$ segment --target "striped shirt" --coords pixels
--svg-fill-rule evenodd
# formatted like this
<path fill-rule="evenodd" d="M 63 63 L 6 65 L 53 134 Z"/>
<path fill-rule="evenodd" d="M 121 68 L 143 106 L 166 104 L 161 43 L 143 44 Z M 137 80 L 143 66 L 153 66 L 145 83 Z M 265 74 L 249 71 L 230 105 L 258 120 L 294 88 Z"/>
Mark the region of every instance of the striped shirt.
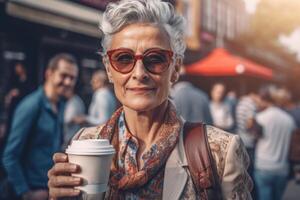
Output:
<path fill-rule="evenodd" d="M 250 134 L 247 130 L 247 124 L 248 120 L 252 118 L 253 120 L 255 117 L 256 111 L 256 107 L 255 103 L 251 97 L 247 96 L 243 97 L 242 97 L 238 103 L 236 109 L 236 122 L 237 132 L 240 136 L 242 140 L 247 148 L 253 148 L 254 146 L 254 137 L 250 135 Z"/>

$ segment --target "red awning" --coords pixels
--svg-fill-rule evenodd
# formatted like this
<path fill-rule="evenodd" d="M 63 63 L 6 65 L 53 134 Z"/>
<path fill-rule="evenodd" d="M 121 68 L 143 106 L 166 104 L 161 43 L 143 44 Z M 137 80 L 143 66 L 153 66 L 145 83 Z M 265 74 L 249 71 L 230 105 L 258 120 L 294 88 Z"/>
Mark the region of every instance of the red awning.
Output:
<path fill-rule="evenodd" d="M 262 78 L 268 80 L 273 78 L 273 71 L 268 68 L 241 57 L 230 54 L 228 51 L 222 48 L 217 48 L 210 54 L 205 58 L 197 62 L 190 65 L 185 68 L 186 74 L 196 75 L 211 76 L 234 76 L 245 75 Z"/>

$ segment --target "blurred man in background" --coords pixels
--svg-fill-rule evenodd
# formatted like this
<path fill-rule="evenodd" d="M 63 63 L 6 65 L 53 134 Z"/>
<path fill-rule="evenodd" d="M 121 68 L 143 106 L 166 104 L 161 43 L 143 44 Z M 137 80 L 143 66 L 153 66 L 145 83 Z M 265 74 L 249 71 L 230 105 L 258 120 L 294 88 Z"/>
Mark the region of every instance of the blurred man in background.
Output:
<path fill-rule="evenodd" d="M 10 130 L 13 114 L 19 102 L 28 94 L 33 91 L 33 87 L 28 78 L 27 72 L 25 66 L 20 62 L 16 62 L 13 69 L 13 72 L 10 78 L 11 83 L 7 93 L 5 97 L 5 106 L 7 109 L 7 116 L 6 135 L 7 137 Z"/>
<path fill-rule="evenodd" d="M 17 195 L 23 199 L 28 200 L 43 200 L 48 198 L 47 183 L 48 179 L 47 172 L 53 164 L 52 155 L 61 149 L 63 129 L 64 96 L 68 91 L 73 89 L 78 75 L 78 69 L 74 58 L 68 54 L 59 54 L 51 59 L 46 70 L 45 83 L 36 90 L 21 101 L 16 110 L 14 115 L 11 129 L 3 157 L 3 164 L 7 173 L 8 179 Z"/>
<path fill-rule="evenodd" d="M 273 97 L 275 89 L 272 87 L 265 87 L 260 90 L 259 94 L 262 111 L 257 114 L 255 118 L 256 122 L 262 127 L 262 137 L 259 138 L 256 145 L 255 156 L 255 172 L 254 170 L 255 181 L 257 188 L 258 200 L 280 200 L 282 197 L 288 180 L 289 168 L 288 156 L 291 137 L 292 133 L 296 127 L 293 118 L 287 113 L 275 105 Z"/>
<path fill-rule="evenodd" d="M 87 116 L 79 116 L 74 118 L 73 121 L 74 123 L 87 126 L 95 126 L 104 124 L 111 116 L 115 110 L 116 108 L 116 101 L 113 92 L 110 90 L 109 85 L 109 81 L 106 72 L 102 70 L 97 70 L 99 71 L 95 71 L 92 77 L 91 84 L 94 92 L 91 103 L 89 107 L 88 114 Z"/>
<path fill-rule="evenodd" d="M 246 95 L 241 97 L 237 104 L 236 109 L 235 115 L 236 123 L 236 132 L 241 138 L 245 146 L 247 151 L 250 158 L 250 164 L 248 168 L 248 172 L 252 179 L 254 178 L 253 174 L 254 170 L 254 163 L 255 145 L 257 138 L 260 135 L 253 132 L 254 120 L 256 115 L 259 108 L 258 107 L 260 99 L 257 93 L 253 92 L 250 92 L 250 93 Z M 252 196 L 254 200 L 255 198 L 255 190 L 252 190 Z"/>
<path fill-rule="evenodd" d="M 27 71 L 23 63 L 19 61 L 18 61 L 13 64 L 13 65 L 11 73 L 9 80 L 10 84 L 9 85 L 6 89 L 7 92 L 5 96 L 5 103 L 4 103 L 6 115 L 7 117 L 5 121 L 5 125 L 2 126 L 2 133 L 0 137 L 0 153 L 1 157 L 2 157 L 4 149 L 10 130 L 14 111 L 21 100 L 27 95 L 33 91 L 33 86 L 30 81 L 27 74 Z M 3 179 L 5 175 L 5 173 L 3 167 L 2 160 L 1 162 L 0 169 L 1 179 Z"/>

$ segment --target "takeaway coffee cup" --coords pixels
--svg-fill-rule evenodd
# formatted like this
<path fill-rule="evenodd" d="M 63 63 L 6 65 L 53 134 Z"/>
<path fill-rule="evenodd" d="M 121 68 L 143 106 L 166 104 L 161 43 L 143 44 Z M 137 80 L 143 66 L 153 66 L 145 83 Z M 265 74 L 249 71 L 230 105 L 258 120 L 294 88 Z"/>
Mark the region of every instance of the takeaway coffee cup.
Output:
<path fill-rule="evenodd" d="M 109 141 L 105 139 L 89 139 L 87 140 L 75 140 L 70 144 L 66 150 L 67 155 L 68 153 L 69 162 L 80 166 L 80 172 L 72 175 L 83 178 L 83 182 L 82 186 L 75 187 L 81 190 L 85 194 L 95 196 L 103 195 L 107 188 L 112 158 L 115 153 L 115 151 L 112 145 L 110 145 Z"/>

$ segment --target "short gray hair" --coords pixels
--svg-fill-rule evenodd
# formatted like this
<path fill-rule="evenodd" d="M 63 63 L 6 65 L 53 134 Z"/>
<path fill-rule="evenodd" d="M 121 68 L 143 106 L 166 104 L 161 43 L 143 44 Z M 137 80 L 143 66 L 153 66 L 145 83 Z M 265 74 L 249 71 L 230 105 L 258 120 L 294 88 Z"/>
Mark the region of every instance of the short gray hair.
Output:
<path fill-rule="evenodd" d="M 176 13 L 172 4 L 158 0 L 122 0 L 116 3 L 110 3 L 105 10 L 100 28 L 103 34 L 102 42 L 102 46 L 105 53 L 109 45 L 111 38 L 111 36 L 119 31 L 124 27 L 131 24 L 138 23 L 149 23 L 161 25 L 163 27 L 164 27 L 170 38 L 170 44 L 172 49 L 176 55 L 183 57 L 186 47 L 184 39 L 184 18 Z"/>

